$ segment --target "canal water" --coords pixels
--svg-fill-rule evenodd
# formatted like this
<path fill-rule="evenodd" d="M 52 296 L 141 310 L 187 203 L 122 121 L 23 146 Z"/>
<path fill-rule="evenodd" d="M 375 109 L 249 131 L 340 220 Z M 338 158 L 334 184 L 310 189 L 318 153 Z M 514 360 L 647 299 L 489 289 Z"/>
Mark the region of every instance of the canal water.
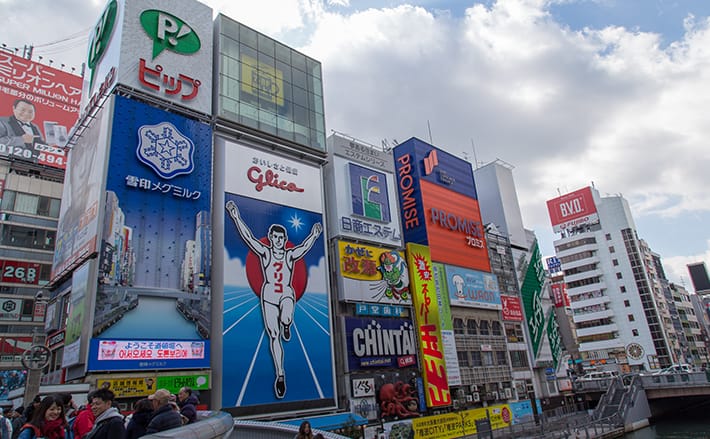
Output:
<path fill-rule="evenodd" d="M 146 296 L 140 296 L 138 306 L 134 309 L 129 311 L 116 323 L 101 334 L 101 338 L 125 339 L 126 338 L 159 340 L 160 339 L 201 339 L 194 323 L 186 320 L 176 308 L 176 299 Z"/>
<path fill-rule="evenodd" d="M 710 438 L 710 417 L 708 411 L 708 404 L 702 404 L 700 407 L 689 410 L 685 410 L 672 416 L 665 417 L 655 420 L 652 425 L 641 430 L 625 435 L 624 439 L 705 439 Z"/>

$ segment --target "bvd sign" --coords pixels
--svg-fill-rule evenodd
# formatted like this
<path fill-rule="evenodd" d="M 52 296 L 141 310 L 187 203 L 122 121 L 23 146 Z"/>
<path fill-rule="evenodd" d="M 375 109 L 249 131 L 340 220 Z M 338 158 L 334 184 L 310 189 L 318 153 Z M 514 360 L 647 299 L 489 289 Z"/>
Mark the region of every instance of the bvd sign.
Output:
<path fill-rule="evenodd" d="M 585 188 L 569 193 L 557 198 L 547 201 L 548 211 L 550 217 L 554 232 L 560 233 L 564 230 L 586 224 L 590 224 L 598 221 L 598 216 L 590 186 Z"/>

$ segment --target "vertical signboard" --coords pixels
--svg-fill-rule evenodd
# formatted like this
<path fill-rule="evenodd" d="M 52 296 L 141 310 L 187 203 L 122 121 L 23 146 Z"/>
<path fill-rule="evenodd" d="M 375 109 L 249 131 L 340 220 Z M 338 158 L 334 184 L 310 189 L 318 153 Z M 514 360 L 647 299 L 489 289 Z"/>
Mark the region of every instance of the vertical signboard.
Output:
<path fill-rule="evenodd" d="M 90 370 L 125 370 L 209 367 L 209 349 L 211 278 L 211 213 L 212 132 L 209 125 L 126 98 L 116 97 L 105 202 L 105 209 L 99 266 L 92 346 L 89 364 Z M 154 316 L 160 316 L 160 325 L 155 324 Z"/>
<path fill-rule="evenodd" d="M 531 338 L 533 351 L 533 356 L 537 356 L 539 349 L 541 339 L 544 332 L 545 318 L 542 303 L 542 288 L 544 283 L 545 273 L 537 241 L 535 241 L 531 254 L 521 289 L 521 294 L 528 326 Z"/>
<path fill-rule="evenodd" d="M 109 100 L 96 114 L 91 124 L 79 137 L 71 150 L 65 176 L 52 272 L 53 279 L 67 271 L 97 251 L 98 220 L 103 188 L 108 139 L 112 114 L 113 100 Z"/>
<path fill-rule="evenodd" d="M 598 215 L 591 188 L 586 187 L 548 201 L 547 202 L 548 211 L 554 232 L 559 233 L 567 229 L 594 223 L 598 220 Z"/>
<path fill-rule="evenodd" d="M 338 251 L 340 293 L 342 300 L 360 302 L 370 302 L 386 304 L 407 305 L 411 304 L 411 300 L 408 271 L 403 252 L 344 241 L 337 241 Z"/>
<path fill-rule="evenodd" d="M 82 330 L 90 317 L 88 315 L 88 306 L 87 291 L 89 287 L 89 282 L 90 262 L 87 262 L 72 273 L 72 287 L 70 295 L 68 314 L 64 339 L 65 348 L 62 358 L 62 366 L 63 368 L 80 363 L 82 360 L 80 353 L 81 349 Z"/>
<path fill-rule="evenodd" d="M 433 272 L 436 295 L 440 318 L 442 339 L 444 351 L 447 374 L 447 378 L 449 386 L 457 386 L 462 385 L 461 373 L 459 364 L 454 332 L 453 325 L 453 319 L 451 313 L 450 302 L 446 279 L 446 272 L 443 264 L 433 263 Z"/>
<path fill-rule="evenodd" d="M 212 51 L 212 9 L 205 4 L 192 0 L 174 0 L 168 3 L 155 0 L 120 1 L 110 0 L 91 36 L 87 65 L 89 70 L 84 83 L 86 99 L 95 94 L 112 68 L 116 68 L 118 82 L 139 90 L 190 108 L 203 113 L 211 113 Z"/>
<path fill-rule="evenodd" d="M 519 297 L 515 296 L 501 295 L 502 315 L 503 320 L 510 321 L 523 321 L 523 315 L 521 301 Z"/>
<path fill-rule="evenodd" d="M 224 210 L 224 292 L 223 345 L 224 353 L 238 351 L 239 355 L 224 355 L 222 367 L 223 375 L 222 406 L 238 411 L 243 407 L 276 404 L 270 411 L 291 410 L 303 407 L 302 402 L 323 406 L 332 406 L 335 402 L 333 358 L 325 242 L 323 234 L 323 199 L 320 167 L 228 141 L 220 146 L 224 148 L 225 201 Z"/>
<path fill-rule="evenodd" d="M 21 160 L 62 169 L 66 166 L 66 146 L 68 139 L 68 134 L 78 117 L 81 95 L 82 77 L 80 77 L 0 50 L 0 156 L 12 160 Z"/>
<path fill-rule="evenodd" d="M 558 365 L 562 350 L 562 342 L 561 335 L 559 329 L 559 325 L 556 319 L 554 310 L 550 310 L 550 314 L 548 318 L 547 326 L 546 330 L 548 339 L 550 346 L 555 370 L 557 370 Z"/>
<path fill-rule="evenodd" d="M 407 260 L 409 268 L 413 305 L 417 328 L 423 379 L 427 406 L 432 408 L 451 405 L 451 396 L 447 379 L 447 375 L 441 331 L 441 325 L 430 253 L 426 246 L 415 244 L 407 244 Z"/>

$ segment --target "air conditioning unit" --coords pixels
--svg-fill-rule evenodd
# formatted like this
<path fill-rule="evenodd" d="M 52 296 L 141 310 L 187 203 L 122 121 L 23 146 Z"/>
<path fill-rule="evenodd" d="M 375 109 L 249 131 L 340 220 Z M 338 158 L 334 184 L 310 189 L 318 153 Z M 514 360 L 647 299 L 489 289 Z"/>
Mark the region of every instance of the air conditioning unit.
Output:
<path fill-rule="evenodd" d="M 479 390 L 478 391 L 478 386 L 474 384 L 473 384 L 471 385 L 470 386 L 470 391 L 473 392 L 478 392 Z"/>
<path fill-rule="evenodd" d="M 504 390 L 505 398 L 508 399 L 512 398 L 512 389 L 510 388 L 505 388 Z"/>
<path fill-rule="evenodd" d="M 475 392 L 471 395 L 474 402 L 480 402 L 480 393 L 476 392 Z"/>
<path fill-rule="evenodd" d="M 466 402 L 470 403 L 473 402 L 473 396 L 471 395 L 466 395 Z"/>

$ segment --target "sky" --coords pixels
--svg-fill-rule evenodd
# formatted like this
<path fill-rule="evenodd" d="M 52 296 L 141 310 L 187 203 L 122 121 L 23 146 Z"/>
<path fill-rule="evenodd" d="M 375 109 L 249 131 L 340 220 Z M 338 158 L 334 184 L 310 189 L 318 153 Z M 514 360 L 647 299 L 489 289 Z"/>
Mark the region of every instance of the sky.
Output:
<path fill-rule="evenodd" d="M 710 107 L 710 2 L 703 0 L 313 0 L 205 0 L 217 13 L 221 12 L 322 62 L 327 132 L 338 131 L 374 145 L 417 137 L 479 165 L 499 158 L 512 166 L 525 227 L 536 231 L 544 257 L 552 255 L 554 238 L 545 202 L 555 196 L 594 184 L 602 196 L 621 194 L 629 201 L 639 235 L 662 257 L 668 279 L 693 290 L 685 264 L 693 262 L 710 263 L 710 147 L 710 125 L 701 111 Z M 93 0 L 0 0 L 0 12 L 5 18 L 0 42 L 12 48 L 34 45 L 33 58 L 79 70 L 85 56 L 88 36 L 106 2 Z"/>

